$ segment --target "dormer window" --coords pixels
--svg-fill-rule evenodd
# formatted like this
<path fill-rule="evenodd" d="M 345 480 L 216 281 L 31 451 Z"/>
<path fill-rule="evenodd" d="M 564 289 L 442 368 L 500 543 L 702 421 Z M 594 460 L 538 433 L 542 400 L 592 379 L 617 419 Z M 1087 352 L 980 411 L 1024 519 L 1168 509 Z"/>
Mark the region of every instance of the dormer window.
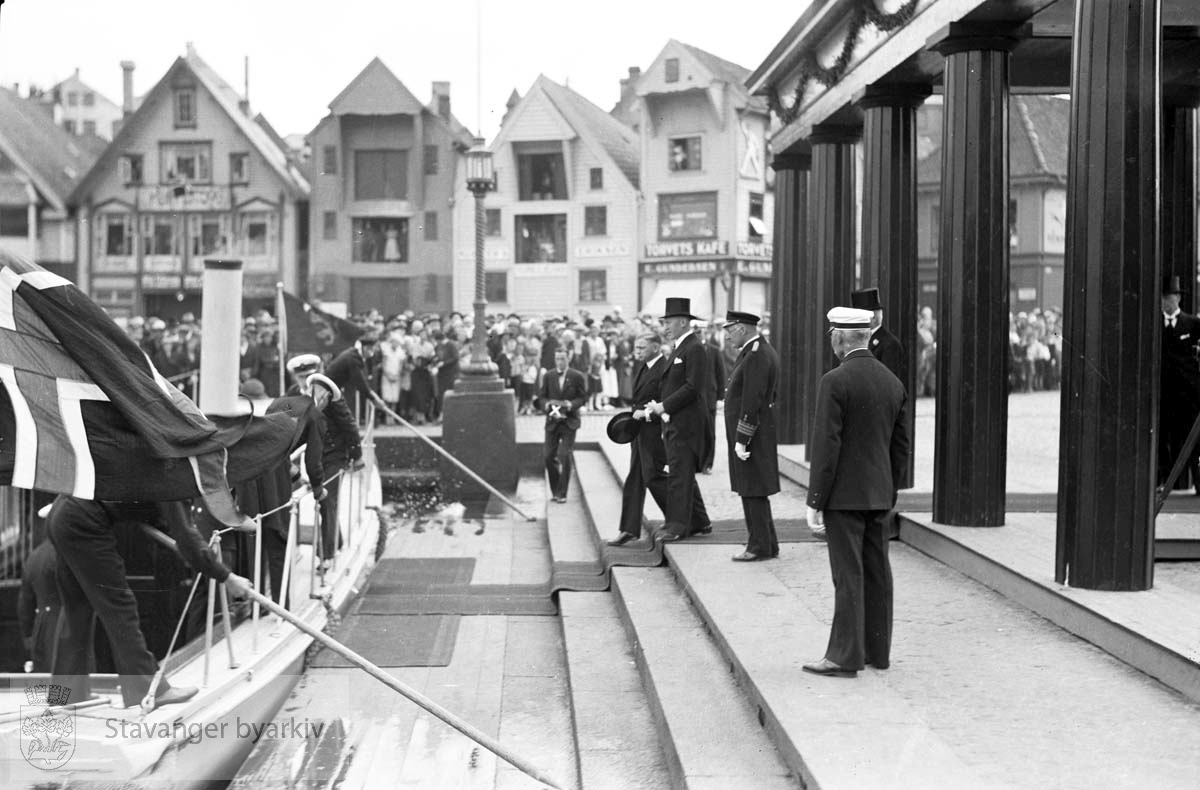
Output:
<path fill-rule="evenodd" d="M 677 83 L 679 80 L 679 58 L 669 58 L 665 60 L 665 82 L 670 83 Z"/>
<path fill-rule="evenodd" d="M 230 183 L 237 184 L 244 184 L 250 182 L 249 163 L 249 154 L 245 153 L 232 153 L 230 156 Z"/>
<path fill-rule="evenodd" d="M 543 200 L 564 200 L 568 198 L 566 171 L 560 143 L 518 143 L 514 145 L 518 170 L 518 197 L 520 201 Z"/>
<path fill-rule="evenodd" d="M 143 158 L 141 154 L 128 154 L 120 157 L 118 161 L 118 169 L 121 180 L 124 185 L 141 185 L 143 182 Z"/>
<path fill-rule="evenodd" d="M 176 128 L 193 128 L 197 125 L 196 114 L 196 92 L 194 87 L 183 87 L 174 89 L 174 124 Z"/>

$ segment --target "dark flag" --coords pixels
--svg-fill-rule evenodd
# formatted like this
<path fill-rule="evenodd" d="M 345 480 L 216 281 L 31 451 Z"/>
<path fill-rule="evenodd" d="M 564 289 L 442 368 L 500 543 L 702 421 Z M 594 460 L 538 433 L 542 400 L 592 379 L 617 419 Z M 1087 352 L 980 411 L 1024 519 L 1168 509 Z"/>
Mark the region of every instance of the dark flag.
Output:
<path fill-rule="evenodd" d="M 287 340 L 286 355 L 291 356 L 302 353 L 315 353 L 326 361 L 353 345 L 364 332 L 352 322 L 325 312 L 288 293 L 282 292 L 285 316 L 280 320 L 286 322 L 284 328 Z"/>
<path fill-rule="evenodd" d="M 256 417 L 207 418 L 197 406 L 161 376 L 143 352 L 103 310 L 68 281 L 8 252 L 0 253 L 0 484 L 96 499 L 128 501 L 168 501 L 202 496 L 212 514 L 228 525 L 241 524 L 228 485 L 257 476 L 285 458 L 295 426 L 294 420 Z"/>

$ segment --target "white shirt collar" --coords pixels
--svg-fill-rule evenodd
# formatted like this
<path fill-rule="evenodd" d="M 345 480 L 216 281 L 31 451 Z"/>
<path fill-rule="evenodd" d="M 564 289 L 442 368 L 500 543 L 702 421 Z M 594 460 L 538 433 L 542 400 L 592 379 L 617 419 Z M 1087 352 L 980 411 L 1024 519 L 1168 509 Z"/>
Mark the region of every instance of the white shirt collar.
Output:
<path fill-rule="evenodd" d="M 1181 308 L 1176 308 L 1173 313 L 1164 313 L 1164 317 L 1168 319 L 1174 319 L 1178 317 L 1182 312 Z"/>
<path fill-rule="evenodd" d="M 654 366 L 659 360 L 663 358 L 663 354 L 661 352 L 655 356 L 645 363 L 645 366 L 648 368 Z"/>
<path fill-rule="evenodd" d="M 756 334 L 741 345 L 740 349 L 744 349 L 753 342 L 761 337 L 761 334 Z"/>
<path fill-rule="evenodd" d="M 675 347 L 678 348 L 682 343 L 684 339 L 693 334 L 694 334 L 694 330 L 689 330 L 681 336 L 675 341 Z"/>

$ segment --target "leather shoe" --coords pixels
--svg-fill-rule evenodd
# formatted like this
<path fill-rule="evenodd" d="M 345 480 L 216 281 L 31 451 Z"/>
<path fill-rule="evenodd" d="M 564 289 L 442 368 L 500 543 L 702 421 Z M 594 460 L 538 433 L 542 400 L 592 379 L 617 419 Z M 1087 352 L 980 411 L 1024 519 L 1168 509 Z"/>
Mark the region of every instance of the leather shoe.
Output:
<path fill-rule="evenodd" d="M 564 495 L 564 497 L 555 496 L 552 500 L 556 503 L 566 503 L 567 499 Z"/>
<path fill-rule="evenodd" d="M 655 541 L 659 543 L 673 542 L 681 539 L 681 536 L 675 533 L 667 531 L 663 531 L 658 533 L 655 537 Z"/>
<path fill-rule="evenodd" d="M 637 540 L 637 537 L 627 532 L 620 532 L 616 538 L 606 541 L 607 545 L 612 546 L 622 546 L 632 541 Z"/>
<path fill-rule="evenodd" d="M 732 557 L 732 561 L 737 562 L 752 562 L 764 560 L 770 557 L 760 556 L 750 552 L 746 551 Z"/>
<path fill-rule="evenodd" d="M 198 688 L 190 686 L 179 686 L 177 687 L 172 687 L 163 692 L 156 695 L 155 700 L 155 708 L 161 707 L 165 705 L 182 703 L 188 701 L 198 693 Z"/>
<path fill-rule="evenodd" d="M 695 529 L 692 534 L 695 535 L 710 535 L 713 531 L 711 523 Z"/>
<path fill-rule="evenodd" d="M 854 678 L 857 676 L 857 671 L 845 669 L 827 659 L 824 658 L 816 663 L 802 665 L 803 671 L 827 677 Z"/>

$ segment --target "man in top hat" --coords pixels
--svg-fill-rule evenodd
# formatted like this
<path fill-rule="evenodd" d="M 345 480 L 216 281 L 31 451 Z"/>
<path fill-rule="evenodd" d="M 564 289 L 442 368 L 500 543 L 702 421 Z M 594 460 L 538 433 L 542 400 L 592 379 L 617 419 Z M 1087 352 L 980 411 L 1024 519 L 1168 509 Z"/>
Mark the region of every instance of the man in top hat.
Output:
<path fill-rule="evenodd" d="M 690 322 L 699 319 L 691 314 L 690 299 L 667 297 L 662 320 L 666 331 L 675 344 L 664 369 L 659 401 L 649 402 L 645 408 L 663 422 L 663 435 L 669 469 L 669 478 L 666 520 L 656 540 L 664 542 L 711 532 L 711 526 L 695 477 L 706 454 L 710 434 L 708 408 L 704 394 L 710 382 L 711 366 L 700 339 L 692 330 Z"/>
<path fill-rule="evenodd" d="M 649 490 L 655 502 L 665 516 L 667 512 L 668 478 L 663 470 L 667 463 L 661 421 L 645 407 L 660 395 L 662 377 L 666 364 L 662 351 L 662 338 L 656 333 L 641 334 L 635 341 L 633 353 L 638 361 L 635 369 L 632 395 L 633 417 L 636 433 L 631 443 L 629 470 L 624 482 L 618 537 L 608 541 L 608 545 L 622 546 L 641 537 L 646 490 Z"/>
<path fill-rule="evenodd" d="M 748 534 L 745 550 L 731 559 L 738 562 L 768 560 L 778 556 L 779 548 L 769 498 L 780 491 L 776 421 L 773 406 L 776 399 L 779 370 L 779 355 L 758 332 L 759 316 L 746 312 L 728 311 L 724 326 L 728 342 L 739 347 L 739 354 L 730 374 L 725 396 L 725 430 L 728 447 L 730 488 L 741 497 Z"/>
<path fill-rule="evenodd" d="M 544 461 L 553 502 L 566 503 L 572 468 L 572 456 L 576 433 L 581 424 L 579 411 L 586 401 L 588 393 L 587 381 L 583 374 L 568 366 L 569 348 L 560 345 L 554 352 L 554 368 L 545 372 L 534 405 L 546 413 L 544 444 Z"/>
<path fill-rule="evenodd" d="M 898 338 L 883 326 L 883 306 L 881 302 L 878 288 L 868 288 L 851 292 L 851 307 L 858 309 L 872 311 L 871 336 L 868 347 L 872 354 L 884 364 L 902 383 L 907 381 L 908 362 L 902 346 Z"/>
<path fill-rule="evenodd" d="M 829 311 L 831 346 L 842 364 L 823 375 L 818 388 L 813 426 L 807 517 L 810 524 L 826 525 L 829 559 L 835 590 L 835 609 L 829 642 L 823 660 L 802 666 L 805 671 L 825 676 L 852 677 L 868 663 L 881 670 L 889 666 L 892 625 L 892 578 L 887 553 L 886 515 L 895 504 L 897 491 L 908 459 L 907 396 L 903 385 L 869 350 L 871 312 L 839 306 Z"/>
<path fill-rule="evenodd" d="M 1197 362 L 1197 348 L 1200 343 L 1200 318 L 1180 310 L 1182 291 L 1178 275 L 1165 280 L 1162 295 L 1162 308 L 1163 318 L 1160 383 L 1160 393 L 1158 461 L 1158 483 L 1162 484 L 1182 452 L 1188 435 L 1200 411 L 1200 366 Z M 1197 450 L 1192 448 L 1187 468 L 1190 478 L 1182 474 L 1176 484 L 1177 489 L 1195 485 L 1196 494 L 1200 495 L 1200 472 L 1197 468 Z"/>

